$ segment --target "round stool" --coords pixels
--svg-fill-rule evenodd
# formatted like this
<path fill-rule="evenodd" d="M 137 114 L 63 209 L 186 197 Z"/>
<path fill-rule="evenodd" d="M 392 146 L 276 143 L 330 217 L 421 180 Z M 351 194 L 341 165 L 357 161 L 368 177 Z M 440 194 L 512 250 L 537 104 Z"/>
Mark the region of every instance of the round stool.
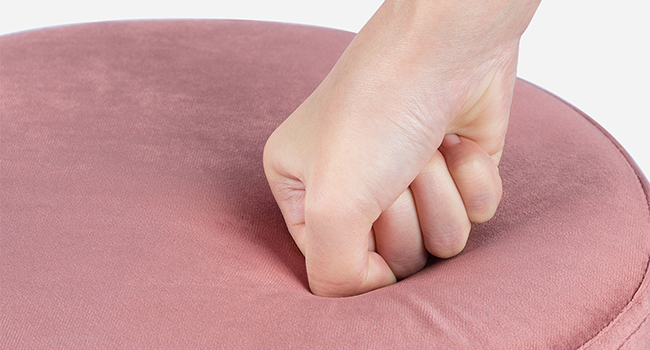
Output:
<path fill-rule="evenodd" d="M 196 349 L 231 348 L 361 349 L 374 348 L 437 349 L 647 349 L 650 343 L 650 294 L 648 272 L 650 253 L 649 183 L 619 144 L 590 118 L 562 100 L 527 82 L 517 81 L 509 132 L 500 170 L 504 184 L 504 197 L 496 216 L 487 223 L 473 226 L 468 246 L 459 256 L 445 260 L 431 259 L 423 271 L 388 287 L 350 298 L 320 298 L 308 291 L 303 258 L 291 239 L 265 180 L 261 159 L 265 139 L 319 84 L 355 34 L 310 26 L 258 22 L 212 20 L 97 22 L 0 36 L 0 349 Z"/>

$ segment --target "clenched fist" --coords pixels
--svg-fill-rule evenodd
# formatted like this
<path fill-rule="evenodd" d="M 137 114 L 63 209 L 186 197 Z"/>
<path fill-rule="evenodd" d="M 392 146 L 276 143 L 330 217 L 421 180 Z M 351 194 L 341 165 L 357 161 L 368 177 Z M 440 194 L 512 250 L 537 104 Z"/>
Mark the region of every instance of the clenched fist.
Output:
<path fill-rule="evenodd" d="M 269 184 L 293 238 L 304 255 L 311 292 L 321 296 L 347 296 L 363 293 L 392 283 L 423 269 L 429 253 L 442 258 L 452 257 L 464 249 L 472 222 L 485 222 L 494 215 L 501 197 L 501 181 L 497 169 L 504 144 L 515 78 L 519 40 L 535 11 L 539 0 L 460 1 L 456 0 L 387 0 L 355 38 L 326 78 L 307 100 L 275 130 L 268 140 L 264 152 L 264 167 Z"/>

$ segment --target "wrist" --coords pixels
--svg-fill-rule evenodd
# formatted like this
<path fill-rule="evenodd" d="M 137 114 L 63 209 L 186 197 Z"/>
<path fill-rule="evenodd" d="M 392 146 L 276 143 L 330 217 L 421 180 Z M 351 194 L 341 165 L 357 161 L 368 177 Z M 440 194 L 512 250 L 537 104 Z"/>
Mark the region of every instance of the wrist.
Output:
<path fill-rule="evenodd" d="M 463 33 L 469 35 L 477 33 L 489 33 L 517 37 L 521 36 L 532 18 L 541 0 L 492 0 L 488 1 L 480 0 L 386 0 L 383 4 L 384 12 L 403 25 L 407 25 L 425 34 L 435 30 L 446 29 L 457 34 Z"/>

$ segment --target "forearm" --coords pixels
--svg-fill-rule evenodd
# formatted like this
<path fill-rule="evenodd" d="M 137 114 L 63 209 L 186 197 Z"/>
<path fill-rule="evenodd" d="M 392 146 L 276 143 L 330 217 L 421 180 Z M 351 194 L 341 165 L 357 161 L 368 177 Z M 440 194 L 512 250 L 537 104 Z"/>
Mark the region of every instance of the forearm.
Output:
<path fill-rule="evenodd" d="M 540 0 L 498 0 L 494 1 L 474 0 L 386 0 L 354 40 L 333 72 L 340 76 L 352 73 L 375 81 L 369 82 L 358 81 L 362 90 L 365 83 L 376 87 L 385 83 L 385 89 L 395 91 L 402 89 L 422 89 L 430 92 L 432 108 L 441 110 L 442 117 L 450 117 L 461 112 L 466 92 L 458 88 L 472 82 L 480 84 L 477 80 L 489 81 L 476 76 L 476 68 L 494 61 L 515 66 L 520 38 L 532 18 Z M 407 81 L 411 84 L 422 82 L 421 86 L 398 86 L 398 81 Z M 505 51 L 513 52 L 508 55 L 514 62 L 503 61 Z"/>

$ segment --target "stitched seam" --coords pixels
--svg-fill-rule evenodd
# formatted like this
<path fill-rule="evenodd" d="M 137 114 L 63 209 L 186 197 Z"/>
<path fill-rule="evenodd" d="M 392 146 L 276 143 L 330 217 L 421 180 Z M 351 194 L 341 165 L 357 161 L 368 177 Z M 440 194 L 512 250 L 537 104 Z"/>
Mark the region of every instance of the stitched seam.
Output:
<path fill-rule="evenodd" d="M 609 140 L 611 144 L 615 146 L 619 153 L 626 161 L 629 167 L 635 175 L 637 180 L 643 191 L 646 199 L 646 208 L 650 216 L 650 190 L 647 186 L 641 171 L 635 164 L 631 157 L 615 139 L 615 138 L 593 119 L 575 106 L 571 104 L 554 94 L 545 89 L 525 80 L 520 79 L 546 93 L 549 96 L 561 102 L 572 109 L 593 125 Z M 647 280 L 650 266 L 650 255 L 647 260 L 643 277 L 631 298 L 614 318 L 596 334 L 581 345 L 578 349 L 582 349 L 586 345 L 601 334 L 624 313 L 627 308 L 635 303 L 642 285 Z M 621 346 L 640 328 L 642 324 L 646 322 L 650 316 L 647 315 L 634 332 L 625 340 Z"/>
<path fill-rule="evenodd" d="M 578 113 L 587 121 L 597 128 L 616 148 L 621 156 L 625 159 L 629 167 L 634 173 L 644 193 L 646 200 L 646 209 L 650 214 L 650 189 L 648 189 L 643 180 L 641 170 L 633 163 L 633 159 L 615 139 L 615 138 L 593 119 L 575 106 L 565 101 L 549 92 L 544 90 L 545 93 L 560 100 L 566 105 Z M 593 339 L 597 338 L 601 334 L 624 313 L 628 306 L 634 304 L 636 300 L 642 285 L 648 279 L 648 275 L 650 263 L 650 258 L 649 256 L 642 279 L 631 298 L 616 316 L 604 327 L 595 335 L 584 343 L 583 346 Z M 647 321 L 650 316 L 646 315 L 646 317 L 640 322 L 638 327 L 624 340 L 619 349 L 628 341 L 633 334 L 637 332 L 643 324 Z"/>
<path fill-rule="evenodd" d="M 650 321 L 650 315 L 646 315 L 646 316 L 642 322 L 639 325 L 624 341 L 618 348 L 619 349 L 620 349 L 630 340 L 632 336 L 638 332 L 644 324 L 648 322 L 649 319 Z"/>

